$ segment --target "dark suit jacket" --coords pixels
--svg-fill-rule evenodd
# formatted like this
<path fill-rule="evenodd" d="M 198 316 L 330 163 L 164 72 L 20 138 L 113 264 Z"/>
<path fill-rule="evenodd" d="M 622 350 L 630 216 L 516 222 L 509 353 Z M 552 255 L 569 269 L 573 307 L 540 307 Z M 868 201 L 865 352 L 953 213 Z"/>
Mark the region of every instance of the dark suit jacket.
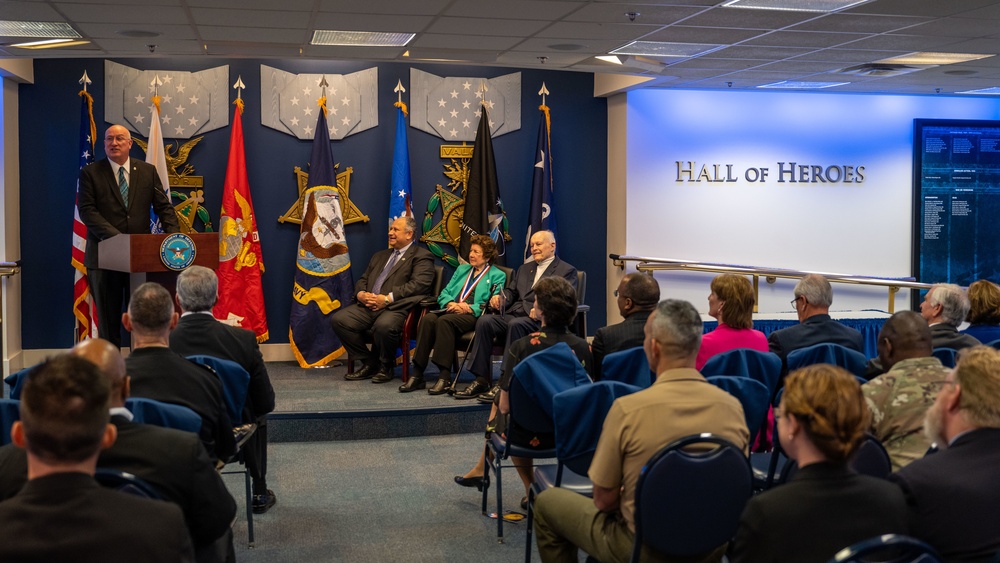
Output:
<path fill-rule="evenodd" d="M 652 311 L 637 311 L 628 316 L 620 323 L 603 327 L 597 330 L 591 345 L 594 363 L 593 369 L 595 381 L 601 379 L 601 365 L 605 356 L 612 353 L 643 345 L 644 339 L 644 327 L 647 320 Z"/>
<path fill-rule="evenodd" d="M 206 367 L 194 363 L 165 347 L 145 347 L 132 350 L 126 361 L 126 372 L 131 378 L 131 394 L 136 397 L 142 397 L 189 407 L 202 417 L 201 440 L 212 459 L 226 460 L 234 454 L 236 449 L 230 418 L 224 402 L 222 384 L 216 375 Z"/>
<path fill-rule="evenodd" d="M 930 327 L 932 339 L 932 348 L 951 348 L 957 350 L 968 347 L 981 345 L 981 341 L 970 335 L 958 332 L 957 328 L 946 323 L 939 323 Z"/>
<path fill-rule="evenodd" d="M 534 304 L 534 296 L 533 285 L 538 266 L 536 262 L 532 261 L 519 267 L 515 272 L 504 291 L 507 307 L 506 313 L 515 316 L 527 316 Z M 578 281 L 576 268 L 569 264 L 562 261 L 556 256 L 541 277 L 557 276 L 566 279 L 576 290 Z"/>
<path fill-rule="evenodd" d="M 119 190 L 117 178 L 113 175 L 111 163 L 106 158 L 85 167 L 80 171 L 78 205 L 81 221 L 86 225 L 88 234 L 84 265 L 89 268 L 98 268 L 98 242 L 121 233 L 138 234 L 149 233 L 149 212 L 151 205 L 159 217 L 164 231 L 169 233 L 178 232 L 179 228 L 175 212 L 166 195 L 154 166 L 131 157 L 129 161 L 129 201 L 126 209 Z"/>
<path fill-rule="evenodd" d="M 207 355 L 236 362 L 250 373 L 249 387 L 246 406 L 254 420 L 273 411 L 275 406 L 275 394 L 255 336 L 252 331 L 228 325 L 217 320 L 209 313 L 184 314 L 170 335 L 170 349 L 183 356 L 200 355 Z"/>
<path fill-rule="evenodd" d="M 791 351 L 822 343 L 829 343 L 841 345 L 865 354 L 863 338 L 859 332 L 834 320 L 827 314 L 818 314 L 805 319 L 800 324 L 772 332 L 768 337 L 769 350 L 780 356 L 784 362 Z"/>
<path fill-rule="evenodd" d="M 912 528 L 911 535 L 928 542 L 948 561 L 990 561 L 992 556 L 1000 551 L 1000 486 L 997 481 L 1000 464 L 1000 428 L 982 428 L 957 437 L 950 446 L 909 464 L 890 477 L 901 487 L 908 502 Z"/>
<path fill-rule="evenodd" d="M 730 560 L 736 563 L 745 562 L 756 563 L 777 562 L 800 563 L 826 563 L 842 548 L 878 535 L 891 533 L 906 534 L 908 530 L 905 500 L 899 488 L 885 480 L 856 474 L 842 464 L 817 463 L 799 469 L 789 483 L 776 487 L 750 499 L 743 513 L 738 531 L 731 549 Z"/>
<path fill-rule="evenodd" d="M 196 435 L 187 432 L 131 422 L 122 416 L 112 416 L 111 420 L 118 430 L 118 437 L 112 447 L 101 452 L 97 467 L 122 470 L 137 476 L 154 487 L 162 497 L 180 507 L 193 542 L 196 546 L 207 545 L 223 535 L 228 530 L 236 512 L 236 504 Z M 13 497 L 27 483 L 27 458 L 24 450 L 12 444 L 0 447 L 0 501 Z"/>
<path fill-rule="evenodd" d="M 194 562 L 192 545 L 179 508 L 171 503 L 146 499 L 100 487 L 92 477 L 83 473 L 58 473 L 31 480 L 16 496 L 0 504 L 0 561 L 24 563 L 72 561 L 76 563 L 101 563 L 135 561 L 154 563 Z"/>
<path fill-rule="evenodd" d="M 381 294 L 392 294 L 394 302 L 387 307 L 391 310 L 409 308 L 425 296 L 431 294 L 435 273 L 433 255 L 427 250 L 413 243 L 392 268 L 381 289 Z M 374 253 L 364 273 L 355 285 L 355 296 L 361 291 L 372 292 L 375 282 L 392 255 L 393 249 L 387 249 Z"/>

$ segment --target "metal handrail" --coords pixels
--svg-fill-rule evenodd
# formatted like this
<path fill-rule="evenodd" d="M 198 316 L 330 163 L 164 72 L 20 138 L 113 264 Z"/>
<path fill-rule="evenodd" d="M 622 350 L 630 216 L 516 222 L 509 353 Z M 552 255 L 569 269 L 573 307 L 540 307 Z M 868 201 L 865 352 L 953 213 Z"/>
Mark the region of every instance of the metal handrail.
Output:
<path fill-rule="evenodd" d="M 894 313 L 895 295 L 901 288 L 916 289 L 928 289 L 933 285 L 914 281 L 913 277 L 899 278 L 890 278 L 815 271 L 803 271 L 788 269 L 702 262 L 673 259 L 613 254 L 608 255 L 616 267 L 624 268 L 626 262 L 637 262 L 636 269 L 640 271 L 694 271 L 716 273 L 730 273 L 752 276 L 755 295 L 755 302 L 759 300 L 759 279 L 762 275 L 768 284 L 773 284 L 778 278 L 789 279 L 800 279 L 810 274 L 820 274 L 833 283 L 842 283 L 886 287 L 888 291 L 888 313 Z M 757 312 L 756 303 L 753 312 Z"/>
<path fill-rule="evenodd" d="M 15 262 L 0 262 L 0 277 L 7 277 L 19 273 L 20 269 L 20 260 Z"/>

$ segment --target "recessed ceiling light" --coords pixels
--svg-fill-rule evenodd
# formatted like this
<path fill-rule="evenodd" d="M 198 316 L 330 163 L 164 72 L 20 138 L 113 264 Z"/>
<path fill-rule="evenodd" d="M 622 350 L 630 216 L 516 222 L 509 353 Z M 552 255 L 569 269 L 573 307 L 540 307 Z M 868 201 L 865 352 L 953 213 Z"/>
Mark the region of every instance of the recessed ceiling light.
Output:
<path fill-rule="evenodd" d="M 69 24 L 62 22 L 32 22 L 20 21 L 0 20 L 0 36 L 15 37 L 62 38 L 78 39 L 82 36 L 74 30 Z"/>
<path fill-rule="evenodd" d="M 662 42 L 646 41 L 634 41 L 622 47 L 612 50 L 609 54 L 686 58 L 694 57 L 723 48 L 727 45 Z"/>
<path fill-rule="evenodd" d="M 366 46 L 378 47 L 382 46 L 399 47 L 407 45 L 415 37 L 415 33 L 376 32 L 360 31 L 348 31 L 316 30 L 311 41 L 312 45 Z"/>
<path fill-rule="evenodd" d="M 602 56 L 596 56 L 595 58 L 599 60 L 607 62 L 618 65 L 622 65 L 623 63 L 621 58 L 615 55 L 606 55 Z"/>
<path fill-rule="evenodd" d="M 721 5 L 726 7 L 771 10 L 814 12 L 828 13 L 841 10 L 871 1 L 872 0 L 730 0 Z"/>
<path fill-rule="evenodd" d="M 949 53 L 939 52 L 916 52 L 901 56 L 883 59 L 875 62 L 883 63 L 887 63 L 913 65 L 945 65 L 978 60 L 994 56 L 994 54 Z"/>
<path fill-rule="evenodd" d="M 955 93 L 962 94 L 990 95 L 1000 95 L 1000 87 L 992 87 L 988 88 L 958 92 Z"/>
<path fill-rule="evenodd" d="M 42 40 L 8 45 L 12 47 L 27 49 L 40 49 L 57 48 L 89 44 L 90 40 L 56 39 L 50 39 L 46 40 Z"/>
<path fill-rule="evenodd" d="M 821 89 L 850 84 L 849 82 L 830 82 L 808 81 L 781 81 L 779 82 L 757 86 L 757 88 L 770 89 Z"/>

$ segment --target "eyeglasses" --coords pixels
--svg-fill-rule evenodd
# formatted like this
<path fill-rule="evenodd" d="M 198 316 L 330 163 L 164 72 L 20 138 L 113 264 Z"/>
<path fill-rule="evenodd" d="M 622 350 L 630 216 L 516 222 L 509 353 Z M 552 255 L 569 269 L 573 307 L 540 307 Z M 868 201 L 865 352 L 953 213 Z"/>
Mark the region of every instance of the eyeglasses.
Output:
<path fill-rule="evenodd" d="M 797 304 L 801 297 L 802 296 L 797 296 L 792 300 L 791 299 L 790 303 L 793 307 L 793 308 L 797 307 Z"/>
<path fill-rule="evenodd" d="M 120 135 L 116 136 L 106 136 L 104 141 L 109 143 L 114 141 L 123 142 L 130 140 L 130 136 Z"/>
<path fill-rule="evenodd" d="M 626 295 L 622 292 L 621 294 L 618 289 L 615 289 L 613 293 L 614 297 L 618 298 L 619 297 L 623 298 L 624 299 L 629 299 L 630 297 Z"/>

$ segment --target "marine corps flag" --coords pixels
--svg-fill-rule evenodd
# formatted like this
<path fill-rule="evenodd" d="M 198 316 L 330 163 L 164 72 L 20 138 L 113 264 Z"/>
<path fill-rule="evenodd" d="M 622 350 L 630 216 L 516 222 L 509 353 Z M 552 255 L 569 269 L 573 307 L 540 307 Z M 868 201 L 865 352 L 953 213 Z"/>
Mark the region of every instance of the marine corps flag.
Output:
<path fill-rule="evenodd" d="M 500 226 L 504 216 L 501 207 L 496 167 L 486 105 L 483 105 L 472 156 L 461 229 L 459 253 L 460 260 L 464 261 L 470 249 L 470 237 L 479 234 L 489 235 L 500 247 Z"/>
<path fill-rule="evenodd" d="M 96 323 L 94 303 L 89 288 L 86 267 L 83 265 L 87 238 L 87 228 L 79 217 L 78 204 L 79 179 L 78 181 L 74 206 L 73 243 L 71 264 L 74 268 L 74 305 L 73 312 L 76 319 L 76 340 L 82 341 L 96 335 Z M 96 130 L 92 109 L 93 99 L 85 89 L 78 92 L 81 98 L 80 141 L 80 154 L 79 165 L 80 169 L 93 162 Z M 84 80 L 89 81 L 84 74 Z"/>
<path fill-rule="evenodd" d="M 530 239 L 533 234 L 542 230 L 550 230 L 558 238 L 553 203 L 553 184 L 551 171 L 552 159 L 550 150 L 551 126 L 549 107 L 543 104 L 539 108 L 542 114 L 540 119 L 535 161 L 533 170 L 531 198 L 529 210 L 529 224 L 525 241 L 524 264 L 533 261 L 530 250 Z"/>
<path fill-rule="evenodd" d="M 229 155 L 223 191 L 222 208 L 220 214 L 220 263 L 217 272 L 219 280 L 219 299 L 213 311 L 215 317 L 228 324 L 251 330 L 255 333 L 258 342 L 264 342 L 269 338 L 262 286 L 263 259 L 247 175 L 242 124 L 243 101 L 238 97 L 232 124 Z"/>
<path fill-rule="evenodd" d="M 344 350 L 329 321 L 329 315 L 351 301 L 353 293 L 353 282 L 350 268 L 351 264 L 347 245 L 326 115 L 325 96 L 319 100 L 320 109 L 311 153 L 308 186 L 302 197 L 303 213 L 298 248 L 290 323 L 290 343 L 294 355 L 302 368 L 323 366 L 342 355 Z"/>

